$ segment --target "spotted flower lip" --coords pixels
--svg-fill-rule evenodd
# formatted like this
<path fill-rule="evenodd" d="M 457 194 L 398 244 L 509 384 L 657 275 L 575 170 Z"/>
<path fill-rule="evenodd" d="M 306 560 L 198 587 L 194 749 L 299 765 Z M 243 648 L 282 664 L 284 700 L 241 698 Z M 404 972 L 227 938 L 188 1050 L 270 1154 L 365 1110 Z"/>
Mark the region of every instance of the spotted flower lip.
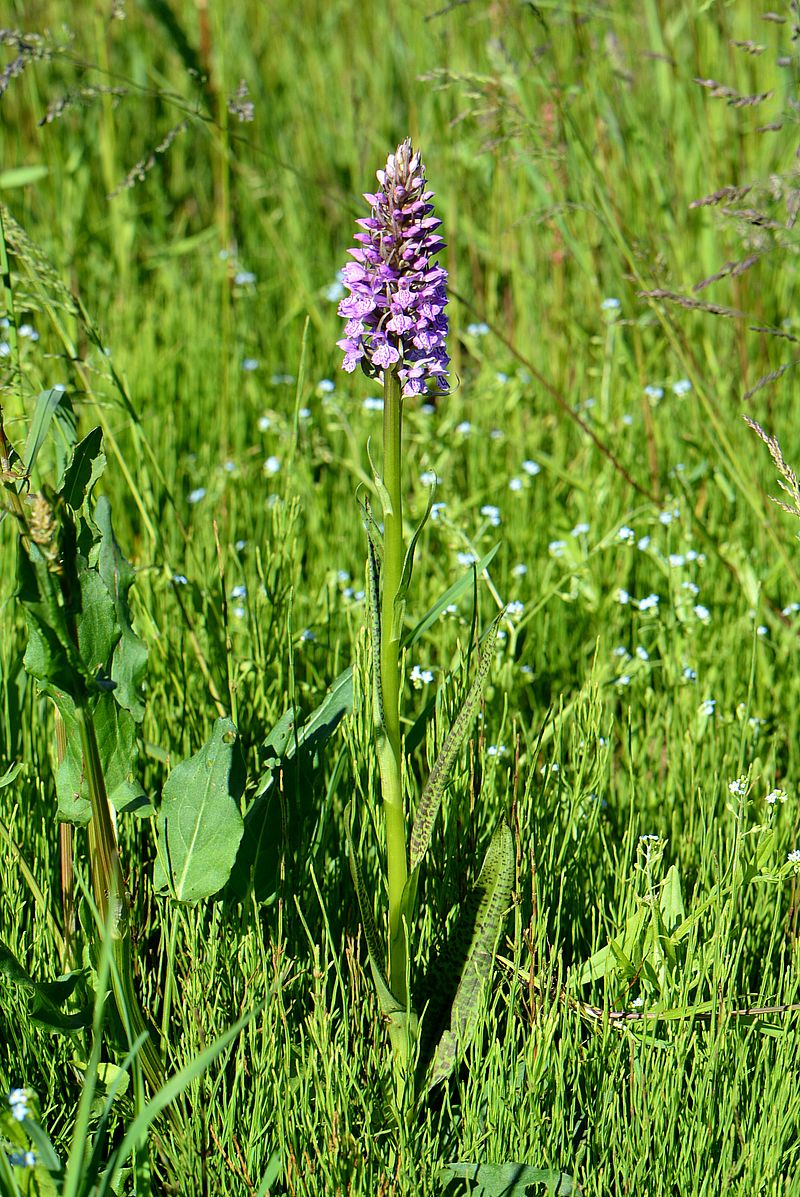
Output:
<path fill-rule="evenodd" d="M 388 157 L 385 168 L 376 173 L 381 190 L 363 195 L 372 208 L 371 215 L 356 222 L 363 231 L 354 235 L 358 245 L 348 251 L 353 260 L 342 270 L 343 284 L 350 294 L 338 304 L 338 314 L 346 320 L 343 339 L 336 342 L 344 352 L 343 368 L 350 373 L 360 364 L 370 377 L 395 370 L 405 398 L 423 394 L 432 382 L 443 392 L 448 391 L 446 339 L 449 325 L 445 314 L 447 271 L 432 259 L 445 245 L 437 231 L 442 222 L 436 217 L 420 156 L 408 138 Z"/>

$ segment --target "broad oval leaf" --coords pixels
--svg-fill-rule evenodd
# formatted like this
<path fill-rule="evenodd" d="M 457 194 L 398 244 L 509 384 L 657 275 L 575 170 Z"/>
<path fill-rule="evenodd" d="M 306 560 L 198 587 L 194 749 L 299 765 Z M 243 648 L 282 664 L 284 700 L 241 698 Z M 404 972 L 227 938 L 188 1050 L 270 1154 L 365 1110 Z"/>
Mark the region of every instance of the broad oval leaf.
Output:
<path fill-rule="evenodd" d="M 216 720 L 211 737 L 195 755 L 175 767 L 164 786 L 158 821 L 158 858 L 154 872 L 154 882 L 159 893 L 168 890 L 179 902 L 194 902 L 213 895 L 225 885 L 230 875 L 243 832 L 243 821 L 238 804 L 245 784 L 236 728 L 229 718 Z"/>

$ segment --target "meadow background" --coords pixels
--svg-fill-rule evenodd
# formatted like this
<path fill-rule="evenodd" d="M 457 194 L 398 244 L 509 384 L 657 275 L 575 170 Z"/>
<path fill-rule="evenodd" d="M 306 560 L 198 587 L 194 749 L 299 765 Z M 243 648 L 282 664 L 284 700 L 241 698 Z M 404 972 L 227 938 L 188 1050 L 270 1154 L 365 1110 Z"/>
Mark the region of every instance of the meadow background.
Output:
<path fill-rule="evenodd" d="M 351 3 L 68 3 L 10 0 L 0 38 L 1 203 L 31 241 L 12 261 L 23 384 L 12 381 L 8 335 L 0 365 L 6 434 L 21 447 L 39 391 L 61 383 L 69 392 L 82 435 L 101 424 L 108 464 L 98 489 L 111 499 L 118 541 L 137 569 L 133 616 L 150 653 L 139 779 L 156 807 L 171 765 L 197 751 L 222 713 L 238 725 L 246 764 L 245 809 L 270 763 L 264 740 L 293 704 L 307 717 L 354 661 L 353 709 L 318 743 L 284 761 L 284 804 L 273 823 L 274 867 L 248 891 L 180 908 L 153 893 L 154 820 L 121 818 L 122 856 L 134 902 L 136 984 L 165 1035 L 171 1068 L 185 1064 L 268 994 L 265 1009 L 190 1090 L 185 1134 L 162 1125 L 151 1139 L 151 1167 L 122 1177 L 120 1193 L 438 1194 L 449 1161 L 518 1162 L 566 1173 L 588 1194 L 800 1193 L 796 1014 L 733 1012 L 798 1002 L 796 849 L 798 845 L 797 524 L 771 504 L 776 472 L 743 413 L 779 436 L 788 462 L 800 462 L 800 428 L 791 407 L 796 353 L 797 12 L 782 4 L 766 20 L 752 3 Z M 430 909 L 417 940 L 421 961 L 434 951 L 438 925 L 457 907 L 502 813 L 516 833 L 518 876 L 485 1016 L 464 1066 L 399 1145 L 382 1097 L 385 1051 L 345 851 L 343 809 L 354 798 L 379 915 L 381 822 L 364 671 L 364 535 L 353 494 L 370 480 L 367 440 L 381 441 L 377 385 L 340 369 L 337 277 L 377 168 L 406 134 L 421 148 L 448 246 L 453 394 L 407 408 L 406 486 L 410 509 L 422 513 L 433 474 L 438 507 L 421 540 L 409 608 L 412 625 L 479 558 L 500 545 L 477 589 L 478 625 L 510 605 L 484 705 L 444 807 L 423 889 Z M 14 600 L 15 527 L 0 525 L 0 772 L 23 765 L 0 791 L 0 939 L 39 981 L 58 976 L 60 909 L 52 712 L 22 668 L 25 631 Z M 0 1089 L 30 1086 L 55 1147 L 69 1154 L 88 1038 L 53 1036 L 31 1021 L 26 993 L 0 981 Z M 407 655 L 405 704 L 413 797 L 474 666 L 471 585 Z M 618 946 L 604 978 L 581 970 L 612 938 Z M 685 1014 L 616 1024 L 602 1010 Z M 130 1093 L 117 1104 L 117 1137 L 133 1115 Z M 753 188 L 694 206 L 723 187 Z"/>

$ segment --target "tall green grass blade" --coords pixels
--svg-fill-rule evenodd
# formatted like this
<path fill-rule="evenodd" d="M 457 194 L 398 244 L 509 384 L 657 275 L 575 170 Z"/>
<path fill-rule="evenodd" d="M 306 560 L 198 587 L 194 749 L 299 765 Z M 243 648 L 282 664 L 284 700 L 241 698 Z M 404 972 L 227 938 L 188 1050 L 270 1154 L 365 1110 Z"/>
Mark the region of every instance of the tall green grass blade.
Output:
<path fill-rule="evenodd" d="M 468 568 L 457 581 L 450 586 L 429 609 L 412 630 L 403 637 L 402 643 L 404 648 L 408 648 L 419 641 L 424 634 L 434 625 L 445 611 L 468 589 L 473 587 L 475 578 L 481 576 L 488 568 L 500 547 L 499 542 L 476 563 Z"/>
<path fill-rule="evenodd" d="M 357 857 L 352 836 L 352 809 L 349 803 L 345 813 L 345 830 L 347 841 L 350 870 L 359 906 L 370 965 L 382 1013 L 388 1017 L 404 1012 L 402 1007 L 390 990 L 382 962 L 382 954 L 377 929 L 375 923 L 369 894 L 364 883 Z"/>
<path fill-rule="evenodd" d="M 57 408 L 66 401 L 66 393 L 64 387 L 54 387 L 41 392 L 37 399 L 24 451 L 23 458 L 26 473 L 30 474 L 33 470 L 40 449 L 47 435 L 48 430 Z"/>

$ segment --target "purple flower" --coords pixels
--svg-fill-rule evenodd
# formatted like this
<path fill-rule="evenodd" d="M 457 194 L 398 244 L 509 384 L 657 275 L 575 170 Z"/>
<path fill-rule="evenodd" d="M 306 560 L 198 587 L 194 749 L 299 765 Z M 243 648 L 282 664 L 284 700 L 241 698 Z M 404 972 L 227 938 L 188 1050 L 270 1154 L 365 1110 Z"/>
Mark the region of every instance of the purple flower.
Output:
<path fill-rule="evenodd" d="M 442 222 L 433 215 L 432 193 L 428 188 L 419 154 L 414 151 L 408 138 L 388 158 L 385 169 L 376 173 L 382 190 L 363 196 L 372 206 L 372 215 L 357 222 L 364 231 L 354 235 L 359 245 L 348 251 L 354 260 L 343 268 L 343 284 L 350 294 L 339 303 L 338 312 L 347 321 L 343 339 L 336 342 L 344 352 L 343 368 L 351 373 L 359 363 L 370 378 L 390 369 L 396 371 L 405 398 L 424 393 L 428 385 L 435 382 L 441 391 L 448 391 L 446 340 L 449 326 L 445 313 L 447 271 L 431 259 L 445 244 L 436 231 Z"/>

